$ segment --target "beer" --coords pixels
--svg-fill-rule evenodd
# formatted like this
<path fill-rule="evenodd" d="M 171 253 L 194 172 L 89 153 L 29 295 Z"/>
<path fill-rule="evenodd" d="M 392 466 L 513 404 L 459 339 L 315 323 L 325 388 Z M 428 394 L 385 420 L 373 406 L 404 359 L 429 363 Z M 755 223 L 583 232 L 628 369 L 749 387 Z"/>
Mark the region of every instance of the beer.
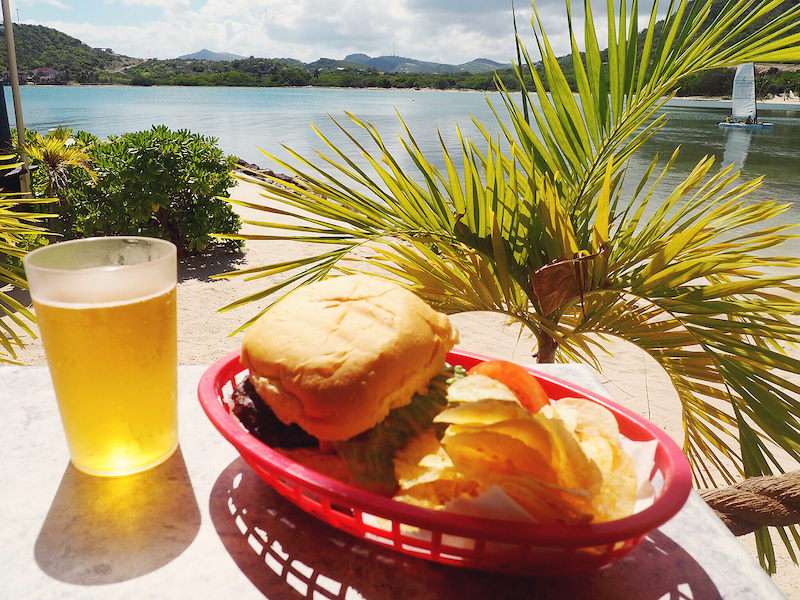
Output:
<path fill-rule="evenodd" d="M 106 476 L 130 474 L 147 469 L 167 459 L 177 447 L 177 313 L 176 309 L 177 249 L 173 243 L 153 238 L 120 236 L 65 241 L 40 248 L 26 255 L 23 261 L 72 461 L 77 468 L 87 473 Z"/>
<path fill-rule="evenodd" d="M 124 474 L 136 472 L 165 460 L 177 448 L 177 342 L 176 287 L 143 299 L 87 305 L 70 303 L 46 302 L 34 298 L 34 305 L 73 463 L 79 469 L 92 474 Z"/>

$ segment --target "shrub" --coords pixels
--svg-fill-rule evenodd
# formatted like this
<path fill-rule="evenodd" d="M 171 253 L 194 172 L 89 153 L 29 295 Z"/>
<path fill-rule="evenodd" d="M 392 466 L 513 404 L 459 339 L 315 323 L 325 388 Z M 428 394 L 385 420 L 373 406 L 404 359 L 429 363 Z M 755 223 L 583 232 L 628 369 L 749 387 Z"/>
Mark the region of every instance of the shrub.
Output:
<path fill-rule="evenodd" d="M 228 189 L 236 183 L 230 173 L 236 158 L 225 156 L 214 138 L 204 137 L 185 130 L 173 131 L 164 126 L 157 126 L 148 131 L 128 133 L 101 141 L 91 134 L 79 131 L 72 136 L 79 144 L 84 144 L 91 158 L 91 166 L 97 177 L 96 182 L 86 173 L 74 168 L 69 171 L 70 184 L 67 198 L 71 211 L 70 230 L 62 233 L 68 238 L 108 235 L 140 235 L 163 238 L 175 243 L 181 256 L 202 251 L 214 240 L 211 233 L 237 234 L 241 224 L 239 217 L 222 198 L 229 196 Z M 236 240 L 224 240 L 221 245 L 230 249 L 240 247 L 243 242 Z M 41 169 L 36 172 L 35 179 L 44 177 Z"/>
<path fill-rule="evenodd" d="M 228 197 L 228 189 L 235 184 L 231 174 L 233 159 L 225 156 L 214 138 L 205 137 L 183 130 L 174 132 L 164 126 L 157 126 L 148 131 L 125 134 L 93 145 L 93 166 L 98 176 L 97 186 L 84 186 L 76 200 L 83 206 L 76 207 L 77 225 L 83 235 L 102 235 L 135 234 L 158 237 L 172 241 L 182 254 L 202 251 L 212 240 L 211 233 L 236 234 L 241 224 L 239 218 L 221 197 Z M 239 247 L 242 243 L 238 242 L 227 246 Z"/>

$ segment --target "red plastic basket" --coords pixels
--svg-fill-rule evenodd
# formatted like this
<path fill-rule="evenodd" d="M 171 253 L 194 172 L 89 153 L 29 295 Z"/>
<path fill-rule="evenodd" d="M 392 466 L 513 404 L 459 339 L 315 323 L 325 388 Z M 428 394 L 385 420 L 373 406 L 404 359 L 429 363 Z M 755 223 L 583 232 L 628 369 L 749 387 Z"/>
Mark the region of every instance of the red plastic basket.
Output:
<path fill-rule="evenodd" d="M 685 502 L 691 489 L 691 476 L 688 462 L 678 446 L 660 429 L 632 412 L 596 394 L 556 378 L 531 370 L 551 398 L 583 397 L 607 407 L 615 414 L 622 434 L 634 441 L 658 440 L 652 479 L 657 488 L 655 501 L 650 507 L 627 518 L 605 523 L 572 525 L 524 523 L 443 513 L 402 503 L 349 486 L 300 465 L 275 451 L 244 430 L 222 404 L 222 400 L 248 373 L 240 363 L 238 351 L 226 356 L 211 366 L 201 378 L 198 389 L 200 403 L 213 424 L 236 448 L 247 463 L 275 490 L 302 509 L 334 527 L 360 538 L 413 556 L 451 565 L 525 575 L 553 575 L 593 570 L 626 554 L 643 540 L 647 533 L 664 523 L 677 513 Z M 449 362 L 469 368 L 489 357 L 454 350 L 448 357 Z"/>

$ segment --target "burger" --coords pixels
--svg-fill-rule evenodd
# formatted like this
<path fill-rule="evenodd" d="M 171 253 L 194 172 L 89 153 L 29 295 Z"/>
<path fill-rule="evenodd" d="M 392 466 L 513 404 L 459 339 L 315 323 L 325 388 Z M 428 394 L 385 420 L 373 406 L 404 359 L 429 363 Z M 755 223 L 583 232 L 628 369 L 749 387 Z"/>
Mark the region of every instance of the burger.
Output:
<path fill-rule="evenodd" d="M 230 412 L 256 437 L 300 462 L 320 468 L 362 488 L 390 494 L 396 486 L 393 463 L 394 453 L 408 440 L 433 426 L 433 418 L 445 408 L 447 381 L 464 373 L 446 363 L 446 356 L 459 339 L 447 316 L 433 309 L 412 292 L 383 278 L 366 275 L 347 275 L 324 280 L 296 289 L 264 313 L 248 330 L 242 344 L 241 361 L 250 374 L 227 401 Z"/>
<path fill-rule="evenodd" d="M 250 373 L 226 401 L 230 412 L 250 433 L 297 463 L 359 488 L 428 508 L 519 519 L 519 513 L 536 522 L 583 522 L 612 520 L 632 513 L 638 486 L 633 463 L 620 444 L 619 427 L 613 414 L 601 405 L 579 397 L 551 400 L 533 375 L 517 364 L 493 360 L 477 364 L 468 371 L 445 362 L 459 337 L 449 320 L 404 287 L 376 276 L 350 275 L 316 282 L 293 291 L 263 314 L 245 333 L 240 360 Z M 506 517 L 509 502 L 520 509 Z"/>

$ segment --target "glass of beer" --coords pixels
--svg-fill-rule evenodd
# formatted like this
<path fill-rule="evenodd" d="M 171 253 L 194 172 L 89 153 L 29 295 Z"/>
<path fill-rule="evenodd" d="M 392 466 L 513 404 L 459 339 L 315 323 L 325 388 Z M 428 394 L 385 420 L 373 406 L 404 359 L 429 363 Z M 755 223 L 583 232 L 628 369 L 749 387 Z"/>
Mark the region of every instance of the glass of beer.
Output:
<path fill-rule="evenodd" d="M 125 475 L 145 470 L 166 460 L 177 449 L 177 323 L 176 302 L 177 254 L 175 245 L 163 240 L 139 237 L 102 237 L 56 243 L 30 252 L 23 261 L 73 465 L 88 474 L 110 476 Z"/>

